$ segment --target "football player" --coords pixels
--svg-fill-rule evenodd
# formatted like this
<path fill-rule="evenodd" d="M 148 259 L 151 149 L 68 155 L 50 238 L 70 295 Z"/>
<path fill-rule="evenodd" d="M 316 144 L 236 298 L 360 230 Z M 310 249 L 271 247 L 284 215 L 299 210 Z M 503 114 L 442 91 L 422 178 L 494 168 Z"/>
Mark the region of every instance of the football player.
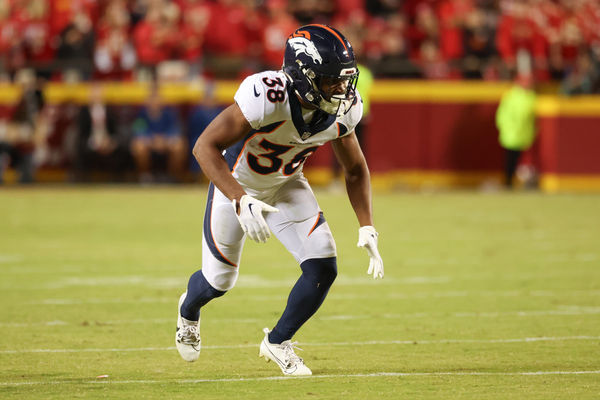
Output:
<path fill-rule="evenodd" d="M 344 170 L 347 192 L 360 226 L 358 245 L 366 249 L 370 258 L 368 273 L 377 279 L 384 276 L 383 262 L 378 251 L 378 234 L 373 226 L 370 177 L 366 162 L 353 130 L 362 116 L 362 104 L 356 85 L 359 73 L 351 45 L 339 31 L 329 26 L 313 24 L 298 28 L 287 40 L 282 71 L 267 71 L 250 76 L 243 81 L 234 97 L 235 102 L 218 115 L 197 140 L 192 153 L 211 182 L 204 218 L 202 268 L 190 277 L 186 291 L 179 299 L 176 339 L 176 346 L 184 361 L 194 361 L 199 357 L 201 343 L 199 331 L 200 309 L 212 299 L 222 296 L 234 286 L 238 277 L 242 250 L 246 237 L 263 244 L 273 233 L 299 263 L 302 273 L 289 295 L 286 308 L 272 331 L 265 328 L 259 356 L 277 363 L 285 375 L 311 375 L 311 371 L 295 353 L 292 338 L 299 329 L 320 307 L 337 275 L 336 246 L 329 227 L 302 170 L 304 161 L 321 146 L 331 140 L 334 151 Z"/>

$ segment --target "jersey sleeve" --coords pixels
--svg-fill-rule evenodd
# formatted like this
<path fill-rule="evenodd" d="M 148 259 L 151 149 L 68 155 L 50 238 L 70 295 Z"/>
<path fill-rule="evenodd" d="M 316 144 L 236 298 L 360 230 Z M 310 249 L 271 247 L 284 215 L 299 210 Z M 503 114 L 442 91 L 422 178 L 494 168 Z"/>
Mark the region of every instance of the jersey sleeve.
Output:
<path fill-rule="evenodd" d="M 357 90 L 356 95 L 356 101 L 347 113 L 341 117 L 339 121 L 347 128 L 346 132 L 339 137 L 342 137 L 351 134 L 360 121 L 362 117 L 363 111 L 363 104 L 362 99 L 360 95 Z"/>
<path fill-rule="evenodd" d="M 265 95 L 263 86 L 258 78 L 258 75 L 251 75 L 242 82 L 235 95 L 234 100 L 253 129 L 257 129 L 262 126 L 265 116 Z"/>

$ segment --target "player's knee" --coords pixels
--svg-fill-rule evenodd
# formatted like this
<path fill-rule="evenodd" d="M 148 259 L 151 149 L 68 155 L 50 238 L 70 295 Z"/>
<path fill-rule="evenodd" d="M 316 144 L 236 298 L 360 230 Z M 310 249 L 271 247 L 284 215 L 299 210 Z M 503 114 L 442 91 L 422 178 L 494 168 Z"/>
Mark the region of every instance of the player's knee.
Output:
<path fill-rule="evenodd" d="M 326 258 L 316 258 L 307 260 L 301 263 L 300 265 L 304 275 L 315 282 L 327 287 L 331 286 L 337 276 L 337 262 L 336 257 L 330 257 Z"/>
<path fill-rule="evenodd" d="M 225 291 L 219 290 L 211 286 L 209 289 L 212 298 L 215 298 L 223 296 L 227 291 Z"/>
<path fill-rule="evenodd" d="M 233 288 L 235 285 L 239 276 L 238 269 L 234 267 L 230 268 L 224 267 L 217 269 L 212 269 L 204 268 L 206 278 L 212 287 L 221 292 L 225 292 Z"/>
<path fill-rule="evenodd" d="M 221 290 L 217 288 L 206 278 L 206 273 L 202 270 L 198 270 L 191 276 L 188 285 L 188 293 L 202 293 L 202 297 L 205 299 L 210 299 L 223 296 L 226 292 L 226 290 Z"/>

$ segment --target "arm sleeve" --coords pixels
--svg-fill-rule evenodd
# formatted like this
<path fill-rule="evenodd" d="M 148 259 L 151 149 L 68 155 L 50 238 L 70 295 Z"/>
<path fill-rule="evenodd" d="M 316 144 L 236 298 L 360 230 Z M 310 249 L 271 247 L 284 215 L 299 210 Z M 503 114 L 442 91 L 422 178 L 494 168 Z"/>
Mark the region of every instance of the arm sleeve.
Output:
<path fill-rule="evenodd" d="M 263 85 L 257 81 L 256 75 L 253 75 L 246 78 L 242 83 L 235 94 L 234 99 L 237 104 L 253 129 L 257 129 L 261 127 L 263 123 L 265 115 L 265 95 Z"/>

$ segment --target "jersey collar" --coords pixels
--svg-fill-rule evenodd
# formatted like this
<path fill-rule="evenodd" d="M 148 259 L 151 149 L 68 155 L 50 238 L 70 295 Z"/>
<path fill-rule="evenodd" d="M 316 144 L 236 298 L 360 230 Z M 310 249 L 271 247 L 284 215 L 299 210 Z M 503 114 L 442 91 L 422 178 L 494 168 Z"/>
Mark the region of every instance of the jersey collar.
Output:
<path fill-rule="evenodd" d="M 312 136 L 327 129 L 329 127 L 335 122 L 336 116 L 325 112 L 319 109 L 317 109 L 313 115 L 311 120 L 308 124 L 303 120 L 301 104 L 290 84 L 288 84 L 286 88 L 287 92 L 291 111 L 292 121 L 302 140 L 306 140 Z"/>

